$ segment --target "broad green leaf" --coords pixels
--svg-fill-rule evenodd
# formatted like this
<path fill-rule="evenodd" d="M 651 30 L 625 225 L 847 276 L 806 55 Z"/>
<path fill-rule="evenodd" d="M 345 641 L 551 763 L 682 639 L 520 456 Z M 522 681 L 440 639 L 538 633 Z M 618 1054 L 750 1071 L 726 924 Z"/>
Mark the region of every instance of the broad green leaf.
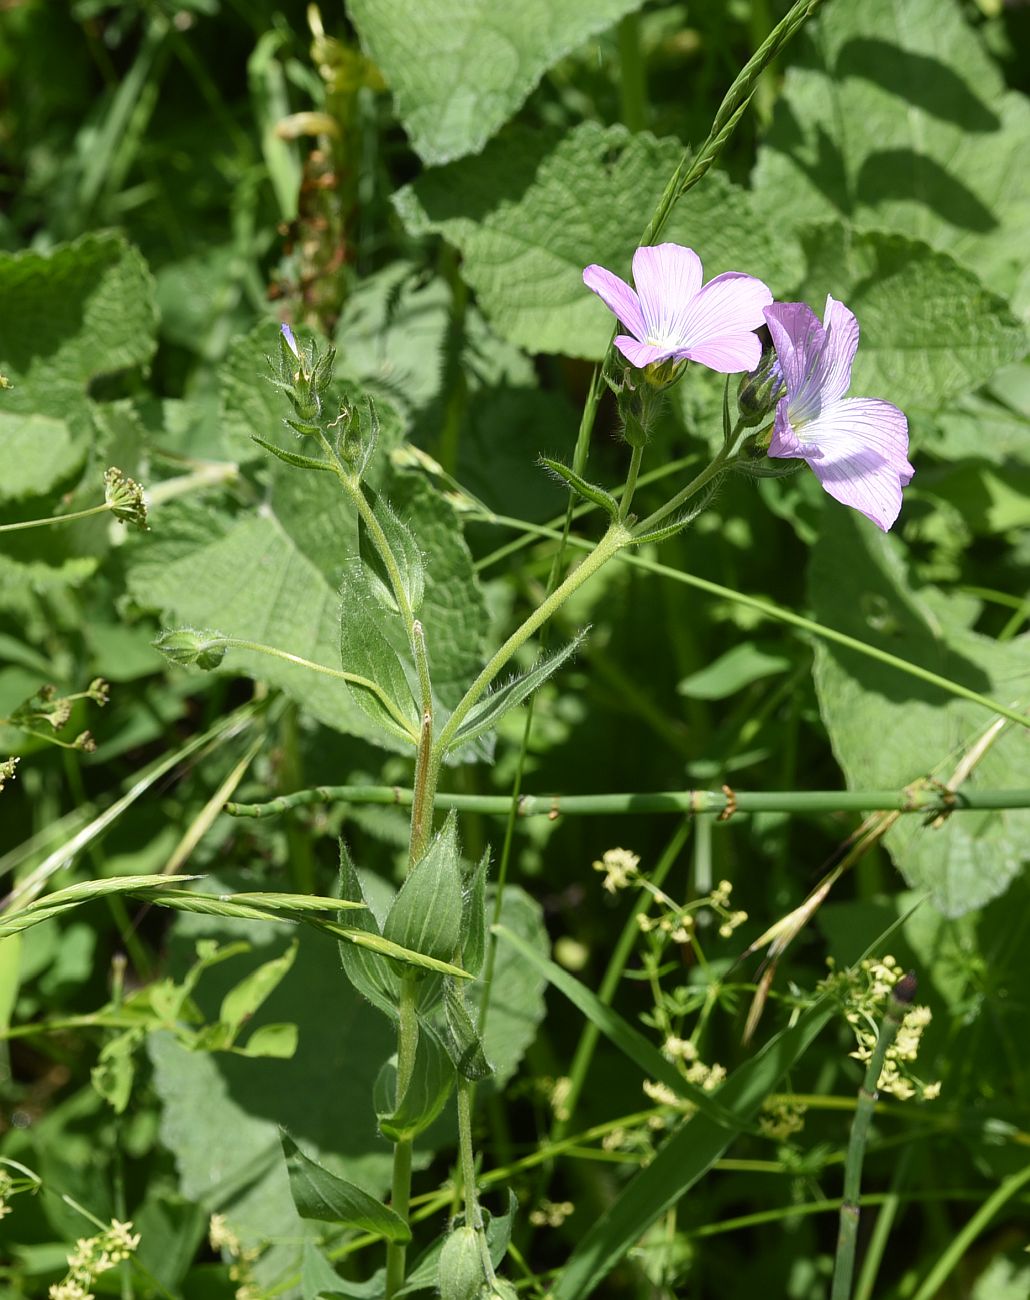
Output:
<path fill-rule="evenodd" d="M 376 1087 L 376 1106 L 379 1128 L 383 1136 L 394 1142 L 411 1139 L 430 1125 L 443 1109 L 454 1083 L 454 1071 L 447 1053 L 435 1030 L 422 1020 L 419 1027 L 419 1036 L 411 1078 L 403 1096 L 398 1101 L 396 1093 L 397 1069 L 395 1058 L 387 1062 L 380 1074 Z"/>
<path fill-rule="evenodd" d="M 481 156 L 428 172 L 396 196 L 396 205 L 411 233 L 439 232 L 463 253 L 462 273 L 477 294 L 480 307 L 500 334 L 527 350 L 600 359 L 616 323 L 599 299 L 582 285 L 582 268 L 596 261 L 628 280 L 633 250 L 684 150 L 678 141 L 586 122 L 564 136 L 550 130 L 513 129 L 488 147 Z M 793 236 L 773 229 L 747 192 L 719 173 L 711 173 L 678 202 L 661 238 L 692 246 L 702 258 L 706 280 L 726 270 L 743 270 L 766 279 L 775 293 L 792 289 L 801 269 Z"/>
<path fill-rule="evenodd" d="M 457 816 L 452 810 L 425 854 L 410 871 L 394 901 L 383 927 L 384 938 L 403 947 L 443 960 L 450 960 L 460 946 L 462 910 L 462 871 L 457 835 Z"/>
<path fill-rule="evenodd" d="M 381 70 L 393 94 L 396 110 L 423 162 L 438 164 L 477 151 L 522 104 L 548 67 L 640 5 L 641 0 L 599 0 L 586 7 L 577 0 L 524 0 L 521 4 L 504 6 L 485 0 L 428 0 L 417 6 L 398 6 L 387 0 L 348 0 L 347 9 L 366 49 Z"/>
<path fill-rule="evenodd" d="M 849 391 L 854 395 L 884 398 L 903 408 L 910 404 L 936 409 L 977 388 L 1001 367 L 1026 353 L 1027 334 L 1001 299 L 984 288 L 973 274 L 921 242 L 882 232 L 853 233 L 839 223 L 809 229 L 802 238 L 808 263 L 803 295 L 822 318 L 827 292 L 846 303 L 858 318 L 862 333 Z"/>
<path fill-rule="evenodd" d="M 83 392 L 92 379 L 145 363 L 154 352 L 156 319 L 152 280 L 141 254 L 118 234 L 90 234 L 45 254 L 30 251 L 0 254 L 0 369 L 15 385 L 14 391 L 3 395 L 6 404 L 20 390 L 45 392 L 53 384 L 68 383 Z"/>
<path fill-rule="evenodd" d="M 289 1023 L 263 1025 L 252 1033 L 242 1045 L 234 1043 L 229 1050 L 236 1054 L 251 1058 L 292 1059 L 296 1052 L 299 1039 L 297 1026 Z"/>
<path fill-rule="evenodd" d="M 81 469 L 95 433 L 87 389 L 92 379 L 146 363 L 154 351 L 156 320 L 152 280 L 142 256 L 119 235 L 90 235 L 47 253 L 0 253 L 0 370 L 14 385 L 3 392 L 0 413 L 0 501 L 37 495 L 72 483 Z"/>
<path fill-rule="evenodd" d="M 811 601 L 820 621 L 1023 710 L 1030 704 L 1029 635 L 1004 644 L 969 629 L 965 601 L 930 589 L 911 595 L 897 545 L 851 511 L 827 509 L 810 570 Z M 816 645 L 815 678 L 822 714 L 850 788 L 902 788 L 929 776 L 946 783 L 993 724 L 981 708 L 831 642 Z M 1030 814 L 1024 811 L 964 812 L 932 827 L 914 817 L 900 818 L 887 834 L 885 843 L 908 884 L 929 891 L 939 909 L 955 917 L 999 895 L 1024 863 L 1030 835 Z M 1016 788 L 1030 786 L 1030 750 L 1018 727 L 1008 726 L 993 736 L 965 783 L 969 788 Z"/>
<path fill-rule="evenodd" d="M 333 1174 L 303 1153 L 286 1131 L 281 1130 L 281 1141 L 290 1181 L 290 1190 L 299 1214 L 303 1218 L 335 1223 L 373 1233 L 388 1241 L 406 1242 L 411 1240 L 410 1228 L 398 1215 L 363 1189 Z"/>
<path fill-rule="evenodd" d="M 791 667 L 792 661 L 788 656 L 769 652 L 752 642 L 745 642 L 731 648 L 704 667 L 681 681 L 676 688 L 679 694 L 698 699 L 725 699 L 754 682 L 783 672 Z"/>
<path fill-rule="evenodd" d="M 451 748 L 470 743 L 494 729 L 507 713 L 521 704 L 559 669 L 578 649 L 583 639 L 585 632 L 556 652 L 541 659 L 530 669 L 491 691 L 471 709 L 454 734 Z"/>
<path fill-rule="evenodd" d="M 817 1004 L 802 1016 L 796 1025 L 777 1034 L 751 1059 L 734 1071 L 717 1092 L 719 1103 L 734 1115 L 735 1127 L 728 1127 L 700 1111 L 686 1121 L 664 1142 L 651 1162 L 624 1188 L 614 1203 L 596 1220 L 571 1253 L 550 1293 L 555 1300 L 583 1300 L 595 1294 L 601 1281 L 635 1245 L 646 1231 L 714 1165 L 735 1137 L 736 1129 L 749 1127 L 764 1098 L 774 1091 L 822 1030 L 834 1012 L 824 1004 Z"/>
<path fill-rule="evenodd" d="M 874 227 L 921 239 L 973 269 L 991 289 L 1011 298 L 1022 316 L 1030 309 L 1030 277 L 1025 256 L 1026 231 L 1030 222 L 1030 189 L 1020 181 L 1030 170 L 1030 109 L 1023 94 L 1006 89 L 1002 71 L 966 19 L 957 0 L 864 0 L 860 3 L 826 7 L 802 38 L 808 54 L 788 69 L 772 125 L 760 151 L 753 183 L 768 221 L 782 229 L 801 221 L 843 216 L 861 228 Z"/>

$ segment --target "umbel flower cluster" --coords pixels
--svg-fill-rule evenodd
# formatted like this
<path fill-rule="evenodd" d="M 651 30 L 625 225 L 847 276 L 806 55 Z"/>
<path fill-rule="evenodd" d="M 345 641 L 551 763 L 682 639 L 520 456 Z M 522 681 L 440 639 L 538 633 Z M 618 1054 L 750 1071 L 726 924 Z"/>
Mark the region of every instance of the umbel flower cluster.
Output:
<path fill-rule="evenodd" d="M 886 532 L 900 513 L 903 489 L 915 473 L 908 459 L 908 421 L 900 409 L 881 399 L 847 397 L 860 334 L 857 319 L 845 305 L 828 295 L 822 322 L 805 302 L 776 302 L 764 282 L 747 274 L 727 271 L 704 284 L 701 260 L 692 249 L 667 243 L 637 249 L 632 264 L 635 289 L 602 266 L 590 265 L 583 272 L 584 283 L 599 296 L 627 330 L 614 338 L 618 352 L 649 381 L 663 387 L 677 380 L 690 360 L 723 374 L 749 372 L 740 394 L 759 401 L 756 416 L 774 415 L 770 424 L 754 436 L 754 445 L 769 457 L 809 464 L 827 494 L 865 515 Z M 771 335 L 772 349 L 765 358 L 758 330 L 765 325 Z"/>

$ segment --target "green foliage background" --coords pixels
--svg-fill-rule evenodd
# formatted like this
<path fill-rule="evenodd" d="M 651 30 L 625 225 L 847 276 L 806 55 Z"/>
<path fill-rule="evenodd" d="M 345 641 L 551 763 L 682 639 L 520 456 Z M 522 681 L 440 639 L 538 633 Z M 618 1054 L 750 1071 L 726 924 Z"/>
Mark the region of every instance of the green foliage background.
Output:
<path fill-rule="evenodd" d="M 112 463 L 147 485 L 151 531 L 132 534 L 106 516 L 0 537 L 0 719 L 49 681 L 69 695 L 101 675 L 113 684 L 108 708 L 77 702 L 64 739 L 90 727 L 97 753 L 71 752 L 0 722 L 0 759 L 20 755 L 17 778 L 0 792 L 0 890 L 41 870 L 52 883 L 186 869 L 240 889 L 332 893 L 343 832 L 380 916 L 401 879 L 408 826 L 399 807 L 313 806 L 276 821 L 234 821 L 220 808 L 320 784 L 409 785 L 410 763 L 341 684 L 249 650 L 232 650 L 211 676 L 168 667 L 150 644 L 162 625 L 209 627 L 328 665 L 339 664 L 340 585 L 361 554 L 357 521 L 329 475 L 304 475 L 261 453 L 250 434 L 293 448 L 285 403 L 263 377 L 280 318 L 339 347 L 337 397 L 375 396 L 383 427 L 372 484 L 413 529 L 426 555 L 425 621 L 440 700 L 452 706 L 485 658 L 544 593 L 555 543 L 521 527 L 557 521 L 567 499 L 534 461 L 566 457 L 612 320 L 579 278 L 590 261 L 622 273 L 685 146 L 699 146 L 731 78 L 786 8 L 766 0 L 730 4 L 326 2 L 313 31 L 305 5 L 278 0 L 28 1 L 1 11 L 0 372 L 0 525 L 95 506 Z M 755 594 L 1022 711 L 1030 693 L 1030 428 L 1027 49 L 1030 9 L 968 0 L 830 0 L 770 69 L 717 167 L 677 205 L 663 236 L 697 249 L 708 277 L 732 268 L 762 276 L 779 298 L 847 301 L 863 327 L 853 392 L 892 400 L 909 414 L 916 477 L 889 538 L 822 496 L 813 477 L 727 482 L 695 528 L 643 557 L 716 585 L 719 596 L 636 565 L 613 564 L 560 611 L 552 644 L 590 635 L 538 697 L 524 761 L 524 790 L 570 794 L 732 787 L 770 791 L 900 789 L 926 778 L 946 782 L 993 721 L 986 710 L 735 600 Z M 292 1059 L 196 1050 L 144 999 L 139 1035 L 107 1059 L 128 1100 L 120 1112 L 90 1082 L 111 1033 L 111 969 L 128 954 L 124 991 L 186 979 L 200 938 L 249 945 L 202 976 L 194 997 L 202 1024 L 221 1025 L 224 995 L 288 945 L 286 928 L 210 915 L 178 917 L 113 897 L 0 942 L 0 1154 L 37 1169 L 51 1193 L 14 1200 L 1 1276 L 10 1296 L 43 1296 L 85 1224 L 61 1192 L 102 1218 L 131 1218 L 142 1236 L 134 1295 L 228 1296 L 235 1288 L 204 1236 L 215 1211 L 260 1255 L 260 1295 L 318 1296 L 326 1281 L 311 1243 L 344 1249 L 337 1284 L 372 1272 L 347 1236 L 296 1217 L 278 1137 L 284 1123 L 307 1154 L 379 1197 L 388 1188 L 390 1148 L 377 1133 L 371 1092 L 393 1046 L 384 1024 L 341 977 L 335 944 L 305 931 L 292 966 L 254 1013 L 253 1026 L 297 1025 Z M 780 963 L 759 1037 L 778 1031 L 834 962 L 890 951 L 916 971 L 933 1016 L 919 1070 L 944 1084 L 939 1102 L 886 1106 L 870 1145 L 865 1190 L 895 1197 L 893 1229 L 864 1297 L 999 1300 L 1026 1294 L 1026 1187 L 983 1230 L 937 1291 L 918 1287 L 995 1187 L 1025 1167 L 1030 1091 L 1026 810 L 901 818 L 841 882 Z M 565 1075 L 584 1019 L 515 948 L 501 946 L 487 1045 L 498 1071 L 476 1114 L 485 1171 L 503 1170 L 522 1203 L 513 1228 L 525 1293 L 539 1296 L 602 1214 L 639 1212 L 641 1237 L 596 1294 L 824 1297 L 833 1248 L 840 1166 L 859 1069 L 843 1022 L 817 1026 L 774 1087 L 811 1098 L 806 1130 L 780 1145 L 745 1132 L 719 1169 L 687 1190 L 691 1125 L 673 1135 L 681 1177 L 618 1200 L 641 1161 L 590 1142 L 561 1164 L 516 1168 L 553 1130 L 548 1084 Z M 699 968 L 687 948 L 667 978 L 707 1010 L 704 1059 L 755 1070 L 741 1033 L 759 958 L 735 964 L 749 943 L 806 897 L 860 820 L 856 814 L 768 814 L 697 823 L 664 888 L 685 898 L 726 877 L 750 919 Z M 590 863 L 621 843 L 654 868 L 677 821 L 605 815 L 518 823 L 502 920 L 542 957 L 551 951 L 596 990 L 630 904 L 604 893 Z M 692 371 L 670 399 L 643 470 L 700 457 L 721 437 L 722 384 Z M 638 1066 L 604 1040 L 570 1125 L 578 1133 L 646 1107 Z M 493 758 L 446 771 L 448 793 L 508 795 L 521 757 L 524 711 L 500 723 Z M 997 733 L 965 789 L 1030 788 L 1026 737 L 1014 723 Z M 607 398 L 590 448 L 589 477 L 617 489 L 628 460 Z M 437 1188 L 454 1158 L 450 1108 L 417 1140 L 417 1187 Z M 460 819 L 466 858 L 502 851 L 504 821 L 472 813 Z M 652 1005 L 642 980 L 623 980 L 615 1005 L 635 1025 Z M 558 1228 L 533 1227 L 530 1210 L 567 1199 L 576 1208 Z M 688 476 L 642 487 L 642 515 Z M 577 1255 L 557 1294 L 572 1296 L 590 1266 Z M 427 1249 L 453 1207 L 445 1202 L 416 1238 Z M 71 839 L 123 795 L 102 835 Z"/>

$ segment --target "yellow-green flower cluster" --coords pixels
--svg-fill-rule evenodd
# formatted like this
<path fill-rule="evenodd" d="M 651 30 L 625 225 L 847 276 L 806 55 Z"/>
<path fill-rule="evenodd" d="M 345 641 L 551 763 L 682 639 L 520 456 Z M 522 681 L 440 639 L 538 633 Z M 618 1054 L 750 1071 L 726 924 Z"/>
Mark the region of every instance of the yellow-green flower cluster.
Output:
<path fill-rule="evenodd" d="M 209 1224 L 209 1242 L 213 1250 L 223 1252 L 228 1258 L 228 1271 L 230 1280 L 236 1285 L 235 1300 L 258 1300 L 259 1291 L 253 1280 L 253 1265 L 261 1253 L 259 1249 L 244 1247 L 238 1235 L 223 1214 L 212 1214 Z"/>
<path fill-rule="evenodd" d="M 605 890 L 613 894 L 628 886 L 637 875 L 640 858 L 630 850 L 619 848 L 613 848 L 605 851 L 600 860 L 594 860 L 593 870 L 605 873 L 603 884 Z"/>
<path fill-rule="evenodd" d="M 17 755 L 0 762 L 0 791 L 2 791 L 6 782 L 14 779 L 16 772 L 16 768 L 20 760 Z"/>
<path fill-rule="evenodd" d="M 886 955 L 879 959 L 866 959 L 850 975 L 831 977 L 833 984 L 845 993 L 845 1016 L 855 1036 L 856 1048 L 849 1055 L 865 1064 L 872 1056 L 887 1001 L 894 987 L 905 973 L 893 955 Z M 909 1008 L 887 1053 L 877 1087 L 879 1091 L 888 1093 L 900 1100 L 908 1100 L 917 1096 L 924 1100 L 935 1100 L 941 1092 L 941 1082 L 925 1083 L 917 1077 L 911 1067 L 917 1057 L 922 1036 L 933 1016 L 928 1006 L 916 1005 Z"/>
<path fill-rule="evenodd" d="M 804 1104 L 789 1101 L 779 1098 L 769 1098 L 764 1102 L 758 1121 L 760 1131 L 765 1136 L 776 1141 L 786 1141 L 804 1128 L 804 1118 L 807 1108 Z"/>
<path fill-rule="evenodd" d="M 90 1287 L 97 1276 L 112 1269 L 130 1257 L 139 1245 L 140 1234 L 132 1232 L 132 1223 L 112 1220 L 110 1227 L 94 1237 L 78 1239 L 74 1251 L 67 1257 L 68 1273 L 60 1283 L 52 1284 L 49 1289 L 49 1300 L 95 1300 Z"/>
<path fill-rule="evenodd" d="M 5 1168 L 0 1167 L 0 1220 L 12 1211 L 9 1203 L 9 1199 L 14 1189 L 14 1180 Z"/>
<path fill-rule="evenodd" d="M 532 1224 L 537 1227 L 559 1228 L 574 1211 L 574 1204 L 569 1201 L 557 1203 L 545 1199 L 540 1202 L 538 1207 L 531 1211 L 529 1217 Z"/>

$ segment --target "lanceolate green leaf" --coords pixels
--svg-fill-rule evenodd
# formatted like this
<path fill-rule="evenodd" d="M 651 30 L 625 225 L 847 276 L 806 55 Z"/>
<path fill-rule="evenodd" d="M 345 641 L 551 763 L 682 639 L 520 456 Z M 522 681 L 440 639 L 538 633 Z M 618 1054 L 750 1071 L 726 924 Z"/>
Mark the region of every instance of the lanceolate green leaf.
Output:
<path fill-rule="evenodd" d="M 457 836 L 457 816 L 451 811 L 441 831 L 434 838 L 427 852 L 410 871 L 399 892 L 384 923 L 383 932 L 385 938 L 403 947 L 443 960 L 451 959 L 460 946 L 462 910 L 462 873 Z"/>
<path fill-rule="evenodd" d="M 776 1035 L 757 1055 L 736 1070 L 717 1091 L 718 1104 L 732 1114 L 736 1125 L 732 1128 L 700 1111 L 681 1125 L 664 1143 L 652 1161 L 627 1185 L 613 1205 L 590 1228 L 569 1257 L 552 1290 L 553 1300 L 583 1300 L 598 1293 L 597 1287 L 648 1229 L 719 1160 L 733 1139 L 735 1128 L 749 1127 L 764 1098 L 774 1091 L 822 1030 L 834 1012 L 824 1004 L 818 1004 L 803 1015 L 796 1025 Z"/>
<path fill-rule="evenodd" d="M 619 510 L 619 504 L 615 497 L 599 486 L 589 482 L 564 463 L 542 456 L 540 463 L 561 479 L 576 493 L 585 500 L 601 507 L 613 518 L 617 517 Z"/>
<path fill-rule="evenodd" d="M 340 954 L 345 975 L 358 992 L 391 1020 L 397 1020 L 399 992 L 397 973 L 391 965 L 365 946 L 355 944 L 352 939 L 339 942 Z M 381 932 L 372 910 L 368 908 L 361 882 L 345 842 L 341 839 L 339 844 L 340 860 L 340 888 L 342 897 L 362 905 L 364 909 L 354 917 L 352 932 L 363 928 L 371 937 L 381 937 Z"/>
<path fill-rule="evenodd" d="M 380 1076 L 385 1094 L 384 1103 L 378 1111 L 379 1128 L 383 1136 L 394 1142 L 411 1139 L 428 1127 L 443 1109 L 454 1083 L 455 1073 L 447 1052 L 434 1029 L 421 1020 L 414 1064 L 409 1084 L 401 1098 L 396 1098 L 397 1071 L 395 1062 L 388 1062 Z"/>
<path fill-rule="evenodd" d="M 281 1141 L 290 1181 L 290 1190 L 299 1214 L 304 1218 L 336 1223 L 373 1233 L 388 1241 L 407 1242 L 411 1237 L 410 1228 L 397 1214 L 361 1188 L 333 1174 L 305 1155 L 285 1131 L 281 1131 Z"/>
<path fill-rule="evenodd" d="M 383 626 L 394 619 L 392 612 L 383 608 L 375 593 L 377 581 L 359 559 L 351 562 L 344 574 L 340 590 L 340 664 L 343 669 L 375 682 L 394 704 L 401 715 L 407 717 L 413 734 L 418 735 L 419 717 L 407 676 L 398 651 Z M 357 703 L 379 726 L 395 737 L 403 736 L 397 722 L 377 694 L 355 686 L 354 696 Z"/>
<path fill-rule="evenodd" d="M 540 660 L 535 666 L 488 694 L 471 709 L 455 733 L 449 749 L 469 743 L 494 729 L 508 712 L 522 703 L 550 677 L 579 648 L 585 632 L 558 651 Z"/>
<path fill-rule="evenodd" d="M 397 516 L 387 501 L 366 485 L 364 490 L 372 505 L 372 512 L 384 535 L 397 564 L 403 590 L 412 611 L 416 616 L 421 609 L 425 586 L 424 566 L 419 544 L 409 528 Z M 381 602 L 392 608 L 396 606 L 387 570 L 363 520 L 359 520 L 359 550 L 362 560 L 378 580 L 377 592 Z"/>

